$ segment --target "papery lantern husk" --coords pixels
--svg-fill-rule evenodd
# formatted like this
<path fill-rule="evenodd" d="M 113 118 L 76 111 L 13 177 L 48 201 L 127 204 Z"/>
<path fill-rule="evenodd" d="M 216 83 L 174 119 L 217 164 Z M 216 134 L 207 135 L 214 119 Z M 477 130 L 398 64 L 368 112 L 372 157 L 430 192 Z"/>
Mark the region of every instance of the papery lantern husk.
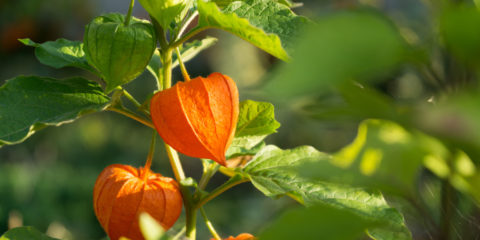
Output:
<path fill-rule="evenodd" d="M 166 231 L 174 224 L 180 215 L 183 203 L 182 196 L 176 181 L 172 179 L 142 168 L 137 169 L 131 166 L 118 164 L 114 164 L 105 168 L 98 177 L 94 187 L 94 211 L 101 225 L 111 240 L 116 240 L 123 236 L 133 240 L 144 239 L 139 228 L 139 216 L 142 212 L 146 212 L 159 222 Z"/>
<path fill-rule="evenodd" d="M 227 76 L 217 73 L 212 73 L 206 78 L 198 77 L 187 82 L 180 82 L 169 89 L 156 93 L 151 101 L 150 110 L 153 122 L 159 134 L 165 142 L 178 151 L 191 157 L 211 159 L 225 166 L 226 162 L 225 157 L 225 153 L 232 141 L 234 136 L 238 118 L 239 108 L 238 90 L 234 81 Z"/>
<path fill-rule="evenodd" d="M 133 80 L 141 74 L 150 61 L 156 47 L 156 38 L 153 25 L 147 21 L 131 17 L 129 25 L 125 25 L 125 16 L 117 13 L 112 13 L 100 16 L 92 20 L 86 27 L 84 35 L 84 48 L 85 56 L 89 64 L 95 67 L 99 72 L 102 78 L 106 82 L 105 92 L 109 93 L 118 86 L 125 84 Z"/>
<path fill-rule="evenodd" d="M 223 239 L 226 240 L 254 240 L 258 239 L 256 238 L 252 235 L 248 233 L 243 233 L 239 234 L 239 235 L 235 237 L 231 236 L 227 238 Z M 213 238 L 209 239 L 212 240 L 216 240 Z"/>

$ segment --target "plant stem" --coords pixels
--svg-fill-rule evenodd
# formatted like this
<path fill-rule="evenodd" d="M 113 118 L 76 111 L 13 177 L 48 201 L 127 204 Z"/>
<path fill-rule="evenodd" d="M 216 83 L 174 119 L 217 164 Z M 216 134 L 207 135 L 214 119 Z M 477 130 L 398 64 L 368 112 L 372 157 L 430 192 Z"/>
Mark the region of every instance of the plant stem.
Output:
<path fill-rule="evenodd" d="M 217 172 L 219 165 L 215 162 L 213 163 L 208 163 L 204 164 L 204 168 L 202 176 L 199 182 L 198 187 L 200 190 L 204 190 L 209 181 L 213 175 Z"/>
<path fill-rule="evenodd" d="M 212 223 L 209 220 L 203 208 L 204 207 L 200 207 L 200 211 L 207 227 L 212 235 L 216 240 L 221 240 L 221 238 L 218 234 L 214 228 Z"/>
<path fill-rule="evenodd" d="M 172 57 L 173 49 L 168 46 L 163 28 L 156 23 L 154 23 L 156 28 L 161 47 L 161 56 L 163 68 L 163 89 L 165 90 L 171 87 L 172 79 Z M 186 217 L 186 237 L 191 240 L 195 240 L 196 236 L 196 210 L 193 206 L 192 201 L 192 195 L 188 187 L 181 185 L 180 188 L 183 197 L 183 201 L 185 209 Z M 175 176 L 176 180 L 180 183 L 185 179 L 185 175 L 177 152 L 166 143 L 165 144 L 165 148 L 170 161 L 171 166 Z"/>
<path fill-rule="evenodd" d="M 157 134 L 155 130 L 154 129 L 152 136 L 150 145 L 149 149 L 149 153 L 148 153 L 146 162 L 144 168 L 146 170 L 150 170 L 151 165 L 155 149 L 156 135 Z"/>
<path fill-rule="evenodd" d="M 125 23 L 123 23 L 127 26 L 128 26 L 131 18 L 132 12 L 134 5 L 135 0 L 131 0 L 127 15 L 126 14 Z"/>
<path fill-rule="evenodd" d="M 196 27 L 191 31 L 189 32 L 184 36 L 180 38 L 171 44 L 171 47 L 174 48 L 178 47 L 186 41 L 188 40 L 199 33 L 209 28 L 210 27 Z"/>
<path fill-rule="evenodd" d="M 186 232 L 186 228 L 185 226 L 171 239 L 173 240 L 177 240 Z"/>
<path fill-rule="evenodd" d="M 106 108 L 106 110 L 113 111 L 121 114 L 125 116 L 135 120 L 153 129 L 155 129 L 155 127 L 151 121 L 146 119 L 127 109 L 122 107 L 116 107 L 110 106 Z"/>
<path fill-rule="evenodd" d="M 181 70 L 185 83 L 186 82 L 191 80 L 189 75 L 183 62 L 181 56 L 181 54 L 178 47 L 175 48 L 175 49 Z"/>
<path fill-rule="evenodd" d="M 172 49 L 165 49 L 165 50 L 162 55 L 163 63 L 162 61 L 163 67 L 163 84 L 164 84 L 163 88 L 166 89 L 170 88 L 171 86 L 172 80 L 171 82 L 172 74 Z"/>
<path fill-rule="evenodd" d="M 137 109 L 141 107 L 141 105 L 129 92 L 122 88 L 123 93 L 125 97 L 133 103 Z"/>
<path fill-rule="evenodd" d="M 198 11 L 196 11 L 188 18 L 187 22 L 186 20 L 183 26 L 180 30 L 178 34 L 177 38 L 180 38 L 183 34 L 190 24 L 198 15 Z"/>
<path fill-rule="evenodd" d="M 240 175 L 235 175 L 226 182 L 220 186 L 215 189 L 207 195 L 200 199 L 195 205 L 195 209 L 199 208 L 209 201 L 213 199 L 227 190 L 239 184 L 250 181 L 249 180 L 249 179 L 244 177 Z"/>
<path fill-rule="evenodd" d="M 173 170 L 176 180 L 179 182 L 185 179 L 186 178 L 182 167 L 181 164 L 178 154 L 172 147 L 165 143 L 165 148 Z"/>

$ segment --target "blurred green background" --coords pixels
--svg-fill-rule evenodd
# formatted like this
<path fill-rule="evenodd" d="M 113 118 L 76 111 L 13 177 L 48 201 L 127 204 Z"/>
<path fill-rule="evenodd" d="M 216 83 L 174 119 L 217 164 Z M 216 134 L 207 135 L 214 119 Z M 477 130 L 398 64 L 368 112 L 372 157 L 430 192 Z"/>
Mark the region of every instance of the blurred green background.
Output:
<path fill-rule="evenodd" d="M 0 233 L 19 224 L 35 226 L 41 231 L 63 239 L 100 239 L 106 237 L 96 219 L 92 207 L 92 193 L 95 179 L 105 166 L 115 163 L 120 163 L 141 166 L 145 161 L 151 134 L 151 130 L 111 111 L 89 115 L 73 123 L 45 129 L 38 132 L 21 144 L 0 148 Z M 129 0 L 22 0 L 12 1 L 0 0 L 0 82 L 21 75 L 35 75 L 61 77 L 86 74 L 73 68 L 55 69 L 42 65 L 35 59 L 33 48 L 22 46 L 16 39 L 29 37 L 37 43 L 62 38 L 82 41 L 84 27 L 93 17 L 102 13 L 117 12 L 126 13 Z M 204 34 L 219 38 L 219 42 L 186 65 L 191 76 L 205 76 L 214 71 L 221 72 L 232 77 L 238 83 L 241 99 L 261 100 L 266 99 L 258 89 L 269 77 L 269 73 L 279 64 L 277 60 L 236 37 L 216 30 L 210 30 Z M 311 0 L 303 2 L 303 6 L 293 9 L 299 14 L 315 19 L 335 11 L 358 8 L 373 8 L 385 13 L 394 21 L 403 37 L 412 45 L 433 45 L 436 32 L 433 19 L 436 13 L 431 0 L 346 0 L 330 1 Z M 234 235 L 243 232 L 256 233 L 285 209 L 297 203 L 287 198 L 272 200 L 264 196 L 248 183 L 234 188 L 205 206 L 211 220 L 223 236 Z M 278 132 L 268 138 L 267 142 L 283 148 L 290 148 L 302 145 L 311 145 L 324 152 L 334 152 L 349 143 L 355 136 L 359 120 L 345 121 L 318 121 L 318 116 L 305 113 L 304 108 L 279 103 L 276 107 L 276 118 L 282 125 Z M 407 67 L 387 76 L 386 80 L 374 85 L 378 90 L 401 103 L 425 101 L 437 90 L 433 86 Z M 146 72 L 135 81 L 126 86 L 134 96 L 145 97 L 155 85 L 153 78 Z M 152 169 L 167 176 L 172 176 L 166 156 L 159 142 Z M 201 161 L 182 156 L 184 166 L 188 175 L 198 179 L 201 173 Z M 428 233 L 408 213 L 406 208 L 406 218 L 416 239 L 428 239 Z M 477 210 L 473 215 L 464 217 L 465 226 L 458 229 L 479 229 Z M 429 183 L 433 207 L 438 200 L 438 183 L 426 174 L 425 180 Z M 148 18 L 147 14 L 137 2 L 132 15 L 141 18 Z M 199 239 L 209 239 L 209 233 L 199 220 Z M 227 179 L 218 173 L 212 180 L 212 187 L 220 184 Z M 175 69 L 174 80 L 182 79 L 179 70 Z M 172 231 L 178 230 L 183 222 L 182 217 Z M 472 204 L 466 200 L 465 206 L 459 207 L 469 208 Z"/>

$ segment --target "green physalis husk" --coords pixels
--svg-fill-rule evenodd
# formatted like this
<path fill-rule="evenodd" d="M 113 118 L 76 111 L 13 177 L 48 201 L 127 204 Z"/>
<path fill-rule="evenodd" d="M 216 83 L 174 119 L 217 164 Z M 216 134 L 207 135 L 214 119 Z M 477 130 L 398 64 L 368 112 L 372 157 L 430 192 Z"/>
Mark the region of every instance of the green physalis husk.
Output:
<path fill-rule="evenodd" d="M 84 38 L 84 49 L 88 63 L 96 68 L 100 73 L 106 84 L 105 92 L 109 93 L 118 86 L 125 84 L 133 80 L 144 71 L 150 60 L 156 47 L 155 31 L 151 23 L 145 20 L 136 19 L 132 17 L 129 24 L 125 25 L 125 16 L 121 14 L 113 13 L 97 17 L 90 22 L 86 27 Z"/>

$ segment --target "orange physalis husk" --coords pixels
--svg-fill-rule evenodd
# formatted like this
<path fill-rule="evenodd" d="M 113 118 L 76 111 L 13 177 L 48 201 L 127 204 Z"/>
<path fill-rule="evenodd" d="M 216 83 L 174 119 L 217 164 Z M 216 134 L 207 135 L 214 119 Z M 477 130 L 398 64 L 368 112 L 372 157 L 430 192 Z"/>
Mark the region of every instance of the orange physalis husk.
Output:
<path fill-rule="evenodd" d="M 256 238 L 252 235 L 248 233 L 242 233 L 235 237 L 231 236 L 223 240 L 255 240 Z M 213 237 L 211 240 L 215 240 Z"/>
<path fill-rule="evenodd" d="M 239 108 L 238 90 L 234 81 L 227 76 L 217 73 L 212 73 L 207 78 L 199 77 L 186 82 L 179 82 L 171 88 L 157 93 L 152 97 L 150 109 L 152 120 L 159 134 L 165 142 L 178 151 L 191 157 L 212 159 L 222 165 L 226 166 L 225 153 L 233 139 L 238 118 Z"/>
<path fill-rule="evenodd" d="M 182 197 L 177 182 L 172 179 L 153 172 L 148 169 L 140 168 L 138 169 L 131 166 L 118 164 L 114 164 L 105 168 L 100 174 L 96 181 L 94 188 L 94 211 L 101 225 L 111 240 L 116 240 L 123 236 L 133 240 L 144 239 L 139 228 L 139 216 L 142 212 L 146 212 L 159 222 L 165 230 L 173 226 L 180 214 L 182 209 Z"/>

